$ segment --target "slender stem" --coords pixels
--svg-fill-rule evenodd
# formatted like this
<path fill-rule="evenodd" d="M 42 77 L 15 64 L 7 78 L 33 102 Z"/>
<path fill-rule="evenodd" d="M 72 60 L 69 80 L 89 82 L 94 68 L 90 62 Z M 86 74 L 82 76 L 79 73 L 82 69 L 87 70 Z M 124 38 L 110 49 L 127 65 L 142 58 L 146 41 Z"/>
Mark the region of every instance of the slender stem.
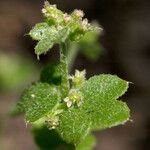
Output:
<path fill-rule="evenodd" d="M 68 66 L 67 57 L 67 53 L 68 49 L 67 48 L 67 44 L 65 43 L 61 43 L 60 46 L 60 57 L 61 71 L 62 76 L 61 89 L 62 97 L 65 98 L 68 94 L 69 90 L 69 86 L 68 73 Z"/>
<path fill-rule="evenodd" d="M 70 43 L 69 46 L 69 51 L 67 52 L 68 66 L 69 72 L 70 72 L 73 66 L 75 60 L 78 54 L 79 50 L 79 48 L 77 44 L 75 43 Z"/>

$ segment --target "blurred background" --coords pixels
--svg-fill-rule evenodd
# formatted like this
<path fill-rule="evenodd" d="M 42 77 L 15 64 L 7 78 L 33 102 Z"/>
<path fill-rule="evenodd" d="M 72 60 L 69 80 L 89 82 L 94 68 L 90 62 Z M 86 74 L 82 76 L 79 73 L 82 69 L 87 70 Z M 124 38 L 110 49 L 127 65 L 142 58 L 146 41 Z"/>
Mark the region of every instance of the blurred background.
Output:
<path fill-rule="evenodd" d="M 90 20 L 97 20 L 104 30 L 99 40 L 103 48 L 97 61 L 90 61 L 83 55 L 79 53 L 72 70 L 75 68 L 80 70 L 86 68 L 87 72 L 87 77 L 97 74 L 105 73 L 116 74 L 120 77 L 131 82 L 129 92 L 122 98 L 129 106 L 132 114 L 131 118 L 133 121 L 128 123 L 123 126 L 116 127 L 99 132 L 94 133 L 97 138 L 97 145 L 95 150 L 150 150 L 150 68 L 150 0 L 140 0 L 49 0 L 50 3 L 57 4 L 58 8 L 69 12 L 76 8 L 81 9 L 85 12 L 86 16 Z M 35 23 L 42 22 L 41 10 L 44 0 L 0 0 L 0 150 L 37 150 L 29 130 L 25 125 L 23 117 L 11 118 L 8 115 L 11 108 L 19 98 L 20 94 L 27 85 L 39 78 L 39 73 L 43 65 L 47 64 L 57 59 L 57 51 L 48 53 L 48 55 L 41 57 L 40 61 L 37 60 L 34 51 L 35 42 L 26 35 Z"/>

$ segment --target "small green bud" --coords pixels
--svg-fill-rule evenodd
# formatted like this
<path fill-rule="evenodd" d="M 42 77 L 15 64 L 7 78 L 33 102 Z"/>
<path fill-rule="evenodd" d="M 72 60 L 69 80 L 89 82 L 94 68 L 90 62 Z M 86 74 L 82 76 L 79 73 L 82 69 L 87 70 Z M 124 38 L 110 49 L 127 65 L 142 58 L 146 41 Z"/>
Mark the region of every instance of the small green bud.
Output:
<path fill-rule="evenodd" d="M 86 72 L 84 69 L 83 71 L 75 70 L 75 75 L 73 76 L 68 77 L 72 80 L 72 87 L 74 88 L 82 86 L 86 79 L 85 77 L 86 73 Z"/>
<path fill-rule="evenodd" d="M 45 121 L 45 122 L 47 125 L 49 129 L 50 130 L 54 129 L 59 126 L 59 117 L 57 116 L 50 118 Z"/>

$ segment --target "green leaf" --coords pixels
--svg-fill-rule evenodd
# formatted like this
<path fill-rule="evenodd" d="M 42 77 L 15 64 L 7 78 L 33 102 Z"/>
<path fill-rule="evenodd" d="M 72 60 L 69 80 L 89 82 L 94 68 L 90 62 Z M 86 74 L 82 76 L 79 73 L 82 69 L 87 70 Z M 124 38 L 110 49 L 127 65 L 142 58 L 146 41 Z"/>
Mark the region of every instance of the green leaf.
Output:
<path fill-rule="evenodd" d="M 81 89 L 84 94 L 89 98 L 89 101 L 85 101 L 91 103 L 93 99 L 94 97 L 95 99 L 95 101 L 99 101 L 103 100 L 106 101 L 119 98 L 120 97 L 126 92 L 128 88 L 128 84 L 129 84 L 127 81 L 123 80 L 118 77 L 114 75 L 107 75 L 101 74 L 103 75 L 99 75 L 91 77 L 85 84 L 83 88 L 84 89 Z M 91 101 L 90 99 L 91 97 Z"/>
<path fill-rule="evenodd" d="M 44 23 L 39 23 L 35 25 L 29 33 L 30 36 L 35 40 L 40 40 L 44 38 L 47 30 L 49 29 L 49 25 L 47 23 L 43 22 Z"/>
<path fill-rule="evenodd" d="M 46 30 L 45 28 L 44 33 L 42 37 L 39 41 L 35 48 L 35 53 L 38 55 L 40 55 L 47 52 L 50 48 L 52 48 L 56 41 L 58 37 L 56 36 L 58 33 L 57 29 L 53 26 L 52 27 L 48 26 L 50 27 L 46 27 Z"/>
<path fill-rule="evenodd" d="M 53 43 L 48 39 L 50 38 L 47 38 L 40 40 L 36 46 L 35 49 L 35 54 L 39 55 L 38 56 L 42 54 L 47 52 L 49 49 L 53 47 Z"/>
<path fill-rule="evenodd" d="M 39 26 L 32 30 L 34 30 L 33 32 L 31 29 L 31 34 L 30 32 L 31 37 L 39 41 L 35 48 L 35 53 L 38 55 L 40 55 L 47 52 L 48 50 L 52 48 L 54 44 L 59 44 L 61 42 L 65 41 L 69 33 L 68 34 L 68 30 L 67 28 L 59 29 L 54 26 L 47 26 L 43 25 L 42 28 L 43 26 L 42 30 L 41 27 L 38 31 L 37 29 Z M 44 28 L 45 26 L 45 30 Z"/>
<path fill-rule="evenodd" d="M 57 85 L 60 86 L 61 96 L 64 98 L 67 94 L 69 89 L 68 74 L 66 74 L 66 70 L 62 69 L 63 68 L 67 68 L 66 64 L 63 62 L 62 62 L 58 64 L 51 64 L 47 66 L 43 69 L 41 73 L 40 80 L 41 82 L 48 83 L 53 85 Z M 67 86 L 66 84 L 67 82 Z"/>
<path fill-rule="evenodd" d="M 79 109 L 72 108 L 74 109 L 70 109 L 63 112 L 60 116 L 60 123 L 58 128 L 57 129 L 58 132 L 62 138 L 62 139 L 68 143 L 70 143 L 76 145 L 80 143 L 86 136 L 89 132 L 90 121 L 89 123 L 88 118 L 88 116 L 81 111 L 77 110 Z"/>
<path fill-rule="evenodd" d="M 84 56 L 89 60 L 93 62 L 94 61 L 98 60 L 98 59 L 100 56 L 102 50 L 102 46 L 101 48 L 98 42 L 96 43 L 91 43 L 93 44 L 89 43 L 82 43 L 80 46 L 81 51 Z"/>
<path fill-rule="evenodd" d="M 95 137 L 91 134 L 87 135 L 89 136 L 86 136 L 84 140 L 78 145 L 77 144 L 76 150 L 91 150 L 95 147 L 96 143 L 96 141 Z"/>
<path fill-rule="evenodd" d="M 62 113 L 60 116 L 60 124 L 57 130 L 58 132 L 61 136 L 66 142 L 71 143 L 77 145 L 82 141 L 91 130 L 103 129 L 122 124 L 128 120 L 129 118 L 129 109 L 125 103 L 115 100 L 118 98 L 122 95 L 124 94 L 128 87 L 128 82 L 125 81 L 121 79 L 116 76 L 110 75 L 98 75 L 100 76 L 95 76 L 91 78 L 87 81 L 86 82 L 80 90 L 81 93 L 82 91 L 83 99 L 83 104 L 79 107 L 74 107 L 70 108 Z"/>
<path fill-rule="evenodd" d="M 110 75 L 98 75 L 100 76 L 95 76 L 91 78 L 86 82 L 81 90 L 83 92 L 84 98 L 84 103 L 80 109 L 87 114 L 92 123 L 91 124 L 91 128 L 94 129 L 103 129 L 122 124 L 128 120 L 129 118 L 129 109 L 125 103 L 115 100 L 124 94 L 127 91 L 128 87 L 128 82 L 125 81 L 116 76 Z"/>
<path fill-rule="evenodd" d="M 54 26 L 50 26 L 46 33 L 45 32 L 45 37 L 43 38 L 46 38 L 53 42 L 55 44 L 57 44 L 64 41 L 66 38 L 68 34 L 66 33 L 68 32 L 67 28 L 59 28 Z"/>
<path fill-rule="evenodd" d="M 91 120 L 91 129 L 95 130 L 100 129 L 104 129 L 119 125 L 125 123 L 129 118 L 129 109 L 125 103 L 119 101 L 114 100 L 110 101 L 95 102 L 95 104 L 88 106 L 89 104 L 86 105 L 84 109 L 89 117 L 89 120 Z"/>
<path fill-rule="evenodd" d="M 87 58 L 88 59 L 92 61 L 94 61 L 98 59 L 100 54 L 101 53 L 103 49 L 98 40 L 98 38 L 100 33 L 98 32 L 87 32 L 79 42 L 79 44 L 81 51 Z"/>
<path fill-rule="evenodd" d="M 60 85 L 61 83 L 61 78 L 60 65 L 58 64 L 50 64 L 45 67 L 44 68 L 41 73 L 40 77 L 40 81 L 42 82 L 56 85 Z"/>
<path fill-rule="evenodd" d="M 47 117 L 45 116 L 50 113 L 55 106 L 60 102 L 60 97 L 59 92 L 55 87 L 48 85 L 50 84 L 42 83 L 36 83 L 26 90 L 24 92 L 21 98 L 21 100 L 18 104 L 25 112 L 26 120 L 29 122 L 34 122 L 39 119 L 43 117 Z"/>
<path fill-rule="evenodd" d="M 6 53 L 0 52 L 0 93 L 3 92 L 11 92 L 9 91 L 13 92 L 17 90 L 22 88 L 30 79 L 31 81 L 32 75 L 33 77 L 33 72 L 37 74 L 38 74 L 36 67 L 30 59 L 26 59 L 27 56 L 18 55 L 14 54 L 11 55 Z M 36 79 L 36 76 L 35 77 Z"/>
<path fill-rule="evenodd" d="M 74 146 L 70 144 L 68 144 L 64 141 L 63 141 L 59 135 L 56 131 L 57 130 L 50 130 L 45 126 L 43 126 L 39 128 L 34 127 L 32 128 L 32 132 L 36 143 L 40 149 L 41 150 L 63 150 L 61 149 L 69 150 L 73 149 Z"/>

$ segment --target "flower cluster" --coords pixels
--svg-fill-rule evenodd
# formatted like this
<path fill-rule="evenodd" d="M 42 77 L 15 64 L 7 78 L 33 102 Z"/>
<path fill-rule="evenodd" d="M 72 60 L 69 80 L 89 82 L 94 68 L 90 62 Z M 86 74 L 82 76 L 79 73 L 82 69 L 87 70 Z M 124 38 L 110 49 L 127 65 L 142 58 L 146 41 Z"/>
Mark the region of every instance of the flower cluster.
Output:
<path fill-rule="evenodd" d="M 65 101 L 67 105 L 67 107 L 70 107 L 74 104 L 76 104 L 78 107 L 81 106 L 82 102 L 83 104 L 83 98 L 81 92 L 80 92 L 76 89 L 71 89 L 69 92 L 68 96 L 64 99 L 64 103 Z"/>
<path fill-rule="evenodd" d="M 84 16 L 84 14 L 82 10 L 74 10 L 71 14 L 65 13 L 62 11 L 58 9 L 57 9 L 56 5 L 50 5 L 48 1 L 46 1 L 43 10 L 42 8 L 42 12 L 47 21 L 48 24 L 51 25 L 55 25 L 58 29 L 58 27 L 64 29 L 62 28 L 67 28 L 70 33 L 70 38 L 74 41 L 78 41 L 86 32 L 95 30 L 97 28 L 88 23 L 88 19 L 87 18 L 83 18 Z"/>
<path fill-rule="evenodd" d="M 56 24 L 54 23 L 61 24 L 59 23 L 63 22 L 63 12 L 61 10 L 57 9 L 56 5 L 50 5 L 48 1 L 46 1 L 44 5 L 44 9 L 43 7 L 42 12 L 45 17 L 48 21 L 49 23 Z"/>
<path fill-rule="evenodd" d="M 75 88 L 82 86 L 86 79 L 85 77 L 86 73 L 86 72 L 84 69 L 83 71 L 75 70 L 75 75 L 73 76 L 69 76 L 69 80 L 70 78 L 72 82 L 72 87 Z"/>
<path fill-rule="evenodd" d="M 80 89 L 80 88 L 84 83 L 86 79 L 85 78 L 85 74 L 86 74 L 85 70 L 81 71 L 77 70 L 76 69 L 75 74 L 74 76 L 70 76 L 69 79 L 71 79 L 72 83 L 72 87 L 69 92 L 68 96 L 64 99 L 64 101 L 67 105 L 67 107 L 71 107 L 73 105 L 77 105 L 79 108 L 83 102 L 83 98 L 82 94 L 79 89 Z"/>

